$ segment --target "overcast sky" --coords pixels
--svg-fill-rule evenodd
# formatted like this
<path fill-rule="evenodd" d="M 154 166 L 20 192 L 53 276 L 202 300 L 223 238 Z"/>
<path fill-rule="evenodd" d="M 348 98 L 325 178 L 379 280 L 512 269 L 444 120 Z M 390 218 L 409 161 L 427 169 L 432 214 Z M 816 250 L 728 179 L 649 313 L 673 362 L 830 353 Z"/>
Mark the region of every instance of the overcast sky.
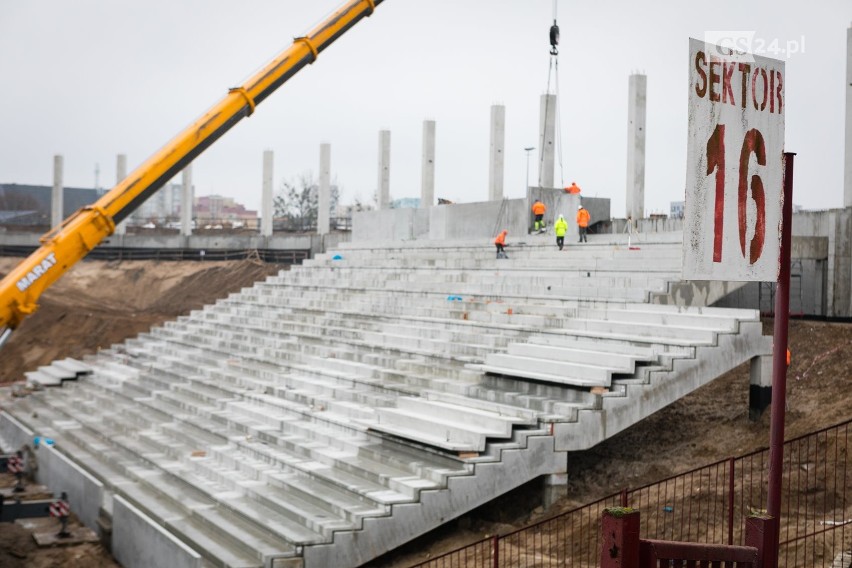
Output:
<path fill-rule="evenodd" d="M 391 130 L 391 197 L 420 197 L 422 121 L 437 120 L 436 196 L 467 203 L 487 199 L 490 107 L 497 102 L 506 106 L 505 196 L 524 196 L 527 146 L 538 146 L 539 97 L 547 88 L 549 57 L 548 30 L 554 14 L 554 0 L 386 0 L 371 18 L 362 21 L 258 107 L 256 111 L 194 161 L 193 177 L 197 195 L 217 194 L 235 197 L 251 208 L 259 208 L 262 180 L 262 152 L 275 151 L 275 184 L 318 169 L 320 143 L 331 143 L 332 176 L 342 188 L 343 200 L 370 200 L 377 187 L 378 130 Z M 96 163 L 101 187 L 115 184 L 117 154 L 126 153 L 131 171 L 221 98 L 343 2 L 339 0 L 145 0 L 0 0 L 0 183 L 52 185 L 53 155 L 65 155 L 65 186 L 94 187 Z M 561 158 L 557 158 L 556 183 L 576 181 L 586 195 L 612 198 L 612 216 L 624 216 L 628 82 L 631 71 L 648 74 L 646 212 L 668 211 L 670 201 L 683 199 L 686 166 L 688 39 L 717 31 L 750 32 L 754 47 L 786 61 L 786 150 L 797 152 L 794 202 L 810 209 L 842 206 L 846 38 L 852 15 L 850 0 L 776 1 L 557 1 L 556 14 L 561 30 L 559 69 Z M 532 154 L 530 179 L 536 179 L 537 154 Z M 798 53 L 771 53 L 772 47 L 798 49 Z"/>

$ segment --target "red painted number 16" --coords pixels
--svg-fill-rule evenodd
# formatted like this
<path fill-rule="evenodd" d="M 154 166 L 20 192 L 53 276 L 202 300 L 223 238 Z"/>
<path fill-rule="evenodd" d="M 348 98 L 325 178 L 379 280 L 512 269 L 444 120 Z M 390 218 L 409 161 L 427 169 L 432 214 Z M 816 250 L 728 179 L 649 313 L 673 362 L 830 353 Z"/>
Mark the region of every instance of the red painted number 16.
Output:
<path fill-rule="evenodd" d="M 747 197 L 749 186 L 747 177 L 749 160 L 752 153 L 756 155 L 757 165 L 766 166 L 766 150 L 763 135 L 756 129 L 751 129 L 745 135 L 740 154 L 738 191 L 737 195 L 738 209 L 738 222 L 740 247 L 744 258 L 748 258 L 750 264 L 754 264 L 760 257 L 764 245 L 766 212 L 764 187 L 761 178 L 756 174 L 752 176 L 750 187 L 757 211 L 754 236 L 746 254 L 746 223 Z M 725 174 L 725 125 L 718 124 L 707 142 L 707 176 L 716 170 L 715 184 L 714 237 L 713 262 L 722 262 L 722 250 L 724 214 Z"/>

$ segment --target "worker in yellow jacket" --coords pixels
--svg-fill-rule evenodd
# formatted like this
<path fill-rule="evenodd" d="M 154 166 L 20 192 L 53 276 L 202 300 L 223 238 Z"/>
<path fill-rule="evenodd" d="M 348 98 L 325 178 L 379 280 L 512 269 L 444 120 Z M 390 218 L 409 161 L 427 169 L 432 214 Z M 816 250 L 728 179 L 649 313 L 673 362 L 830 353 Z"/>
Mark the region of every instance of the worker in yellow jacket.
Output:
<path fill-rule="evenodd" d="M 560 251 L 563 250 L 564 241 L 564 237 L 567 231 L 568 227 L 567 221 L 565 220 L 564 216 L 560 214 L 557 219 L 554 226 L 554 230 L 556 237 L 556 242 L 558 247 Z"/>

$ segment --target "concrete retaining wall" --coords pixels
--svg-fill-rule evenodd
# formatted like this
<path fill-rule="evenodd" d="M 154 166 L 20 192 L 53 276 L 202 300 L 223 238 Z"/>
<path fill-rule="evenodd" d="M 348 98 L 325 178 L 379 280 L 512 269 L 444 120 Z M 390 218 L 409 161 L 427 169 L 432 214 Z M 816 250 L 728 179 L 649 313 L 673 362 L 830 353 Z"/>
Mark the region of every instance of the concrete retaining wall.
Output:
<path fill-rule="evenodd" d="M 35 451 L 38 467 L 35 477 L 37 482 L 44 485 L 58 497 L 63 491 L 67 493 L 72 510 L 86 526 L 99 533 L 100 531 L 97 521 L 103 501 L 103 485 L 51 446 L 41 445 Z M 8 445 L 10 450 L 16 450 L 25 445 L 31 445 L 35 434 L 11 416 L 5 412 L 0 412 L 0 437 L 4 445 Z"/>
<path fill-rule="evenodd" d="M 103 503 L 104 489 L 102 484 L 67 458 L 54 447 L 41 444 L 36 451 L 36 455 L 38 462 L 37 482 L 46 486 L 58 497 L 62 492 L 66 492 L 71 509 L 85 525 L 96 532 L 101 533 L 97 522 L 100 509 Z"/>
<path fill-rule="evenodd" d="M 187 237 L 178 235 L 136 234 L 112 235 L 98 246 L 108 248 L 167 248 L 176 249 L 183 248 L 205 250 L 271 249 L 276 250 L 310 250 L 315 253 L 322 251 L 323 242 L 332 247 L 349 238 L 349 233 L 330 233 L 324 236 L 316 235 L 274 235 L 268 238 L 258 235 L 234 234 L 224 233 L 220 235 L 192 235 Z M 22 233 L 0 232 L 0 242 L 5 245 L 14 246 L 39 246 L 40 233 Z"/>
<path fill-rule="evenodd" d="M 169 534 L 147 516 L 128 502 L 119 496 L 115 496 L 113 501 L 112 542 L 111 547 L 113 556 L 125 568 L 167 567 L 172 568 L 202 568 L 202 558 L 198 553 Z"/>
<path fill-rule="evenodd" d="M 0 412 L 0 446 L 5 453 L 13 453 L 24 446 L 32 443 L 34 437 L 34 433 L 9 414 L 4 411 Z"/>
<path fill-rule="evenodd" d="M 352 242 L 369 242 L 393 240 L 460 240 L 493 239 L 503 228 L 508 231 L 509 242 L 526 236 L 533 225 L 534 218 L 531 211 L 531 204 L 537 199 L 541 199 L 548 209 L 544 218 L 548 227 L 552 227 L 557 216 L 562 213 L 568 222 L 569 228 L 566 238 L 577 237 L 578 231 L 575 221 L 577 207 L 581 201 L 592 217 L 592 222 L 609 220 L 609 199 L 599 198 L 588 198 L 567 194 L 561 190 L 546 188 L 529 188 L 528 199 L 506 199 L 498 201 L 434 206 L 427 209 L 414 209 L 408 208 L 361 212 L 353 214 Z"/>

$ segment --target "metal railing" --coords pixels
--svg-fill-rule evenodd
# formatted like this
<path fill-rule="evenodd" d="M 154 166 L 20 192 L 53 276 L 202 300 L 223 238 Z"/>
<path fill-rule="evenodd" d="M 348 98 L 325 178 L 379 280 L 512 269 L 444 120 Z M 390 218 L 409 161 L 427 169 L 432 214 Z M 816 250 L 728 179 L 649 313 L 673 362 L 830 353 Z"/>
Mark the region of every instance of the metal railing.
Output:
<path fill-rule="evenodd" d="M 110 260 L 195 261 L 257 260 L 277 264 L 299 264 L 304 260 L 310 258 L 311 252 L 306 249 L 216 249 L 158 248 L 124 247 L 97 247 L 88 254 L 85 260 Z M 8 245 L 0 245 L 0 257 L 25 257 L 32 253 L 36 247 L 30 246 Z"/>
<path fill-rule="evenodd" d="M 631 507 L 641 511 L 641 532 L 643 538 L 712 544 L 744 545 L 746 516 L 762 510 L 766 503 L 768 472 L 768 448 L 734 458 L 730 458 L 641 487 L 616 493 L 589 504 L 508 533 L 479 541 L 416 565 L 423 568 L 501 568 L 578 567 L 597 566 L 600 552 L 600 520 L 604 509 L 615 506 Z M 783 495 L 781 512 L 779 565 L 789 567 L 830 567 L 836 557 L 852 550 L 852 505 L 848 492 L 852 485 L 852 466 L 849 462 L 849 432 L 852 425 L 849 421 L 787 441 L 784 447 Z"/>

